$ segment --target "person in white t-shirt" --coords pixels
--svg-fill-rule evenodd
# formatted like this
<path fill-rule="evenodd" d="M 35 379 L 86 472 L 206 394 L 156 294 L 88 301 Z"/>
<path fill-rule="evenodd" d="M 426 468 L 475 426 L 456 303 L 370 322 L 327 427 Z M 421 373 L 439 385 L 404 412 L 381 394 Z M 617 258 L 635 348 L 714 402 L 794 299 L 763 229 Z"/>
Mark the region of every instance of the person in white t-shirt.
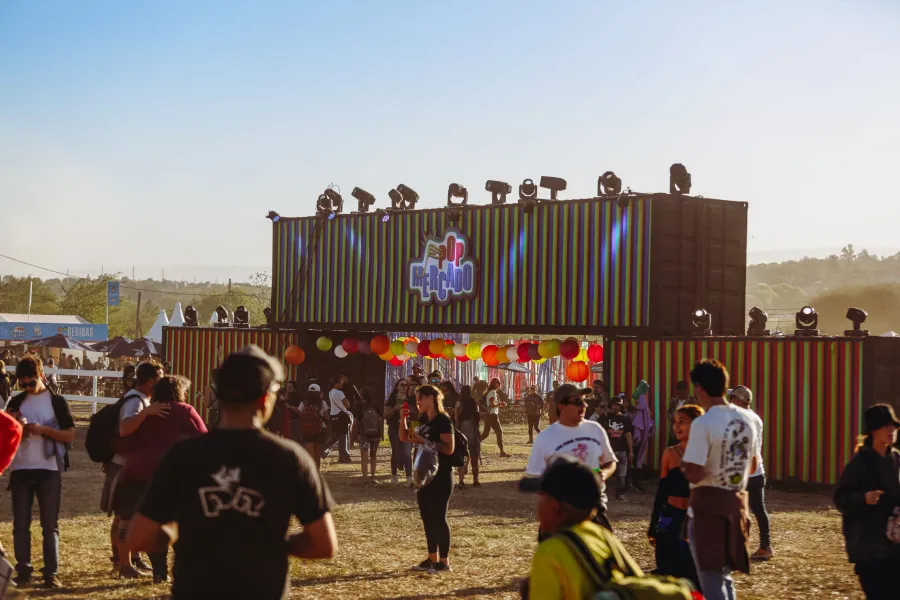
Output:
<path fill-rule="evenodd" d="M 750 508 L 756 519 L 759 530 L 760 546 L 751 556 L 751 560 L 764 561 L 771 559 L 773 555 L 771 541 L 769 517 L 766 509 L 764 491 L 766 482 L 762 451 L 763 421 L 751 408 L 753 397 L 752 391 L 745 386 L 738 386 L 729 392 L 727 397 L 731 403 L 748 411 L 758 428 L 759 438 L 756 469 L 751 473 L 747 486 Z"/>
<path fill-rule="evenodd" d="M 535 439 L 526 469 L 526 475 L 540 477 L 549 464 L 560 454 L 572 456 L 597 471 L 603 483 L 612 476 L 616 468 L 616 458 L 605 430 L 597 422 L 584 420 L 586 404 L 582 397 L 582 391 L 570 384 L 564 384 L 555 391 L 555 401 L 559 411 L 558 420 L 541 431 Z M 595 522 L 612 530 L 606 516 L 607 502 L 604 484 Z"/>
<path fill-rule="evenodd" d="M 707 359 L 696 364 L 690 374 L 695 396 L 706 412 L 692 422 L 690 436 L 682 461 L 682 471 L 692 488 L 688 510 L 688 535 L 703 593 L 708 600 L 735 600 L 736 594 L 731 573 L 734 568 L 749 573 L 749 555 L 745 533 L 749 528 L 746 487 L 750 474 L 756 466 L 759 441 L 759 434 L 755 420 L 749 411 L 728 403 L 725 398 L 728 381 L 728 371 L 719 361 Z"/>
<path fill-rule="evenodd" d="M 339 463 L 351 463 L 351 458 L 349 452 L 349 434 L 352 418 L 349 402 L 342 390 L 346 380 L 345 376 L 341 375 L 334 380 L 328 395 L 330 407 L 331 435 L 325 446 L 323 457 L 327 457 L 335 445 L 339 448 Z"/>
<path fill-rule="evenodd" d="M 503 442 L 503 433 L 499 418 L 499 410 L 504 404 L 500 392 L 502 384 L 499 379 L 495 378 L 490 381 L 489 389 L 486 395 L 486 404 L 487 412 L 481 416 L 484 423 L 484 430 L 481 435 L 481 442 L 485 441 L 493 429 L 497 439 L 497 444 L 500 451 L 500 456 L 505 458 L 512 456 L 505 452 Z"/>

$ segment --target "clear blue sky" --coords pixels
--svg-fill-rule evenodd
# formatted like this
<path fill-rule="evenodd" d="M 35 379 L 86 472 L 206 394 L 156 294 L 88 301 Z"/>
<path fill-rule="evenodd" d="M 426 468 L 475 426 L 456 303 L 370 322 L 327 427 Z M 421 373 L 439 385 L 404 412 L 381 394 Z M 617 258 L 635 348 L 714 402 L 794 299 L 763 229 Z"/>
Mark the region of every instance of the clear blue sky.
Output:
<path fill-rule="evenodd" d="M 354 185 L 373 191 L 384 206 L 388 190 L 403 181 L 421 193 L 424 206 L 442 206 L 448 182 L 467 184 L 475 201 L 486 201 L 485 179 L 518 181 L 547 174 L 567 178 L 571 196 L 592 196 L 598 175 L 611 168 L 635 191 L 666 190 L 669 164 L 682 161 L 693 174 L 695 194 L 750 202 L 750 250 L 856 246 L 897 247 L 900 218 L 900 4 L 892 0 L 720 2 L 660 1 L 622 4 L 604 1 L 356 2 L 82 2 L 6 0 L 0 4 L 0 205 L 5 223 L 0 252 L 59 269 L 91 270 L 137 264 L 140 277 L 182 265 L 270 267 L 270 223 L 262 218 L 270 208 L 289 216 L 313 214 L 315 197 L 332 181 L 348 196 Z M 3 272 L 31 272 L 0 259 Z"/>

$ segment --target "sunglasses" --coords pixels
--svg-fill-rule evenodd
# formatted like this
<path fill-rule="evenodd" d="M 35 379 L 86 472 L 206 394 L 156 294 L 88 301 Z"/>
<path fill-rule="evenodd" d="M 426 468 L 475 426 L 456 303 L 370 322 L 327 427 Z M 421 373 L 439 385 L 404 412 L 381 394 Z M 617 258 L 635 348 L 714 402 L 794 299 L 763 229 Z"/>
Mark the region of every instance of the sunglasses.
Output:
<path fill-rule="evenodd" d="M 586 403 L 580 398 L 571 397 L 567 397 L 557 403 L 560 405 L 572 405 L 576 406 L 585 407 Z"/>
<path fill-rule="evenodd" d="M 32 388 L 37 386 L 37 380 L 32 380 L 27 382 L 20 380 L 18 381 L 19 385 L 24 388 Z"/>

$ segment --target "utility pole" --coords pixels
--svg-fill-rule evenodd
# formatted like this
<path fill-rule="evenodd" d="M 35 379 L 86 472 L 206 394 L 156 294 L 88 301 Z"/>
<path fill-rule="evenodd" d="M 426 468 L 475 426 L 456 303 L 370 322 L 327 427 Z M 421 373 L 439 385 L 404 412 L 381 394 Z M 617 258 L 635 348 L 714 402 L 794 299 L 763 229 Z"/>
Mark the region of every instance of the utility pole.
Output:
<path fill-rule="evenodd" d="M 135 278 L 135 268 L 133 264 L 132 271 L 132 279 L 134 282 Z"/>
<path fill-rule="evenodd" d="M 136 320 L 135 324 L 136 328 L 135 333 L 135 339 L 140 338 L 141 329 L 140 318 L 141 296 L 141 292 L 139 290 L 137 298 Z"/>

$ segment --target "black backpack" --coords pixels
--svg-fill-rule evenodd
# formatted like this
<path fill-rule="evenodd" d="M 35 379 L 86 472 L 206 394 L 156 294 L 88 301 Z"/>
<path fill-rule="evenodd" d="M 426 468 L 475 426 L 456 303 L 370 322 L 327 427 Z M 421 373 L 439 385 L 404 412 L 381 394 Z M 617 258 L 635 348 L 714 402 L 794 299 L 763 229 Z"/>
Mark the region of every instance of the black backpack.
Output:
<path fill-rule="evenodd" d="M 453 454 L 451 456 L 451 467 L 461 467 L 465 465 L 466 458 L 469 457 L 468 441 L 466 437 L 458 428 L 454 428 L 454 443 L 455 445 Z"/>
<path fill-rule="evenodd" d="M 107 405 L 91 417 L 85 440 L 85 448 L 91 460 L 97 463 L 107 463 L 115 456 L 114 442 L 118 434 L 119 417 L 121 409 L 127 399 L 136 396 L 130 392 L 121 398 L 114 404 Z"/>

